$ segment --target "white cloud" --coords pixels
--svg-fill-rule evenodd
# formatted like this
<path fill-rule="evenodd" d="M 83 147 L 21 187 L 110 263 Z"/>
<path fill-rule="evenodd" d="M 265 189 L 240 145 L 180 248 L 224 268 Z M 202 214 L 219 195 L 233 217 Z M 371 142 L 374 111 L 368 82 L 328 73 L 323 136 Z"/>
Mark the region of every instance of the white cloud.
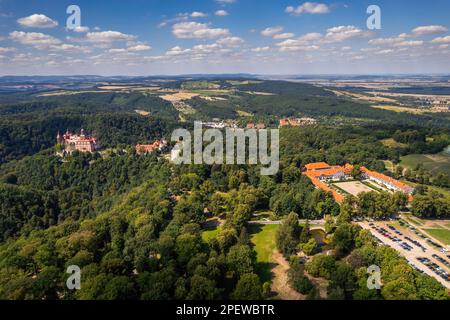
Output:
<path fill-rule="evenodd" d="M 276 26 L 274 27 L 269 27 L 261 31 L 261 34 L 262 36 L 271 37 L 283 31 L 284 28 L 280 26 Z"/>
<path fill-rule="evenodd" d="M 383 38 L 371 39 L 369 42 L 369 44 L 376 45 L 390 45 L 404 41 L 404 38 L 399 36 L 400 37 Z"/>
<path fill-rule="evenodd" d="M 215 13 L 216 16 L 227 16 L 229 13 L 225 10 L 217 10 Z"/>
<path fill-rule="evenodd" d="M 422 46 L 424 42 L 422 41 L 401 41 L 403 42 L 395 43 L 394 46 L 401 47 L 411 47 Z"/>
<path fill-rule="evenodd" d="M 367 34 L 368 33 L 354 26 L 339 26 L 337 27 L 329 28 L 325 37 L 324 41 L 327 43 L 341 42 L 347 40 L 354 38 L 366 36 Z"/>
<path fill-rule="evenodd" d="M 195 11 L 191 13 L 190 16 L 194 18 L 208 17 L 206 16 L 208 15 L 202 12 Z"/>
<path fill-rule="evenodd" d="M 450 36 L 447 36 L 443 37 L 439 37 L 432 40 L 432 43 L 438 43 L 443 44 L 450 43 Z"/>
<path fill-rule="evenodd" d="M 299 40 L 304 41 L 316 41 L 321 39 L 322 38 L 322 34 L 318 33 L 308 33 L 298 38 Z"/>
<path fill-rule="evenodd" d="M 49 50 L 54 51 L 73 52 L 82 52 L 87 53 L 91 52 L 91 49 L 87 47 L 83 46 L 74 45 L 70 44 L 63 44 L 59 45 L 53 45 L 49 47 Z"/>
<path fill-rule="evenodd" d="M 152 47 L 146 44 L 142 43 L 134 43 L 132 42 L 128 44 L 127 43 L 128 47 L 124 48 L 113 48 L 108 50 L 107 52 L 115 54 L 123 54 L 134 55 L 138 52 L 148 51 L 152 49 Z"/>
<path fill-rule="evenodd" d="M 57 45 L 61 43 L 61 41 L 49 35 L 48 35 L 41 33 L 30 32 L 14 31 L 9 34 L 9 38 L 14 41 L 18 42 L 22 44 L 36 46 L 42 46 Z"/>
<path fill-rule="evenodd" d="M 0 53 L 4 53 L 16 51 L 16 49 L 15 48 L 7 47 L 0 47 Z"/>
<path fill-rule="evenodd" d="M 229 4 L 234 3 L 237 1 L 235 0 L 217 0 L 215 1 L 221 4 Z"/>
<path fill-rule="evenodd" d="M 321 49 L 318 45 L 313 43 L 322 39 L 322 34 L 318 33 L 308 33 L 301 36 L 296 39 L 288 39 L 283 41 L 276 44 L 280 49 L 281 52 L 302 51 L 311 51 Z"/>
<path fill-rule="evenodd" d="M 396 52 L 392 49 L 381 49 L 383 50 L 374 51 L 373 53 L 377 55 L 385 55 L 390 54 Z"/>
<path fill-rule="evenodd" d="M 281 52 L 286 52 L 305 51 L 311 51 L 320 49 L 320 47 L 316 45 L 311 45 L 308 40 L 305 40 L 301 37 L 297 39 L 290 39 L 280 42 L 276 44 L 280 49 Z"/>
<path fill-rule="evenodd" d="M 192 48 L 192 50 L 194 53 L 195 54 L 208 54 L 213 53 L 217 50 L 219 49 L 219 45 L 217 43 L 215 44 L 205 44 L 197 45 Z"/>
<path fill-rule="evenodd" d="M 244 43 L 244 40 L 238 37 L 228 37 L 220 39 L 217 42 L 217 44 L 231 47 L 235 47 L 240 45 Z"/>
<path fill-rule="evenodd" d="M 172 31 L 174 35 L 178 38 L 185 39 L 209 39 L 221 37 L 230 35 L 229 29 L 215 28 L 210 28 L 207 24 L 194 22 L 182 22 L 174 25 Z"/>
<path fill-rule="evenodd" d="M 172 48 L 166 52 L 166 55 L 171 56 L 177 56 L 189 53 L 190 51 L 191 53 L 191 49 L 184 49 L 179 46 L 177 46 Z"/>
<path fill-rule="evenodd" d="M 291 33 L 280 33 L 282 34 L 277 34 L 272 37 L 275 39 L 286 39 L 291 38 L 295 36 L 295 34 Z"/>
<path fill-rule="evenodd" d="M 419 36 L 426 35 L 441 33 L 443 33 L 448 31 L 448 28 L 444 26 L 438 25 L 431 25 L 427 26 L 420 26 L 412 30 L 412 33 Z"/>
<path fill-rule="evenodd" d="M 357 55 L 350 58 L 352 60 L 361 60 L 365 59 L 365 57 L 361 55 Z"/>
<path fill-rule="evenodd" d="M 148 45 L 142 44 L 137 44 L 139 45 L 132 46 L 127 48 L 128 51 L 136 52 L 141 51 L 147 51 L 152 49 L 152 47 Z"/>
<path fill-rule="evenodd" d="M 313 2 L 306 2 L 296 7 L 290 6 L 287 7 L 285 11 L 287 13 L 295 15 L 308 14 L 325 14 L 330 12 L 330 11 L 329 7 L 325 4 Z"/>
<path fill-rule="evenodd" d="M 50 18 L 42 14 L 34 14 L 27 17 L 24 17 L 17 20 L 18 21 L 16 22 L 25 27 L 36 28 L 53 28 L 58 26 L 58 22 L 53 20 Z"/>
<path fill-rule="evenodd" d="M 281 47 L 280 50 L 282 52 L 289 52 L 306 51 L 315 51 L 320 49 L 320 47 L 315 45 L 310 45 L 308 46 L 291 46 Z"/>
<path fill-rule="evenodd" d="M 90 28 L 89 30 L 89 27 L 85 27 L 79 26 L 81 27 L 77 27 L 73 29 L 70 30 L 78 33 L 84 33 L 89 32 Z"/>
<path fill-rule="evenodd" d="M 115 48 L 113 49 L 109 49 L 108 52 L 111 53 L 115 54 L 118 53 L 125 53 L 128 51 L 124 48 Z"/>
<path fill-rule="evenodd" d="M 122 32 L 114 31 L 103 31 L 101 32 L 91 32 L 87 33 L 86 37 L 88 41 L 95 42 L 105 42 L 122 41 L 126 41 L 135 39 L 135 36 L 130 35 L 121 33 Z"/>
<path fill-rule="evenodd" d="M 268 46 L 264 47 L 257 47 L 250 50 L 253 52 L 266 52 L 270 50 L 270 47 Z"/>

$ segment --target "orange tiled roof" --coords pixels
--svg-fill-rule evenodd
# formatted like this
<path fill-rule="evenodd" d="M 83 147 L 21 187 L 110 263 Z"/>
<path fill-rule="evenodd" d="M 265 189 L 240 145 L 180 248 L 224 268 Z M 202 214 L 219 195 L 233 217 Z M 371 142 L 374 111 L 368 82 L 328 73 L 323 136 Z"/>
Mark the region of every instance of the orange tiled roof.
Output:
<path fill-rule="evenodd" d="M 309 170 L 315 170 L 320 169 L 331 168 L 331 166 L 325 162 L 319 162 L 315 163 L 312 163 L 305 165 L 306 169 Z"/>
<path fill-rule="evenodd" d="M 148 145 L 141 145 L 139 144 L 135 147 L 137 152 L 140 153 L 150 153 L 154 151 L 159 148 L 161 144 L 160 141 L 157 141 L 152 144 Z"/>
<path fill-rule="evenodd" d="M 345 198 L 344 196 L 328 186 L 328 185 L 320 181 L 318 178 L 323 175 L 328 176 L 332 176 L 341 172 L 346 174 L 350 174 L 354 167 L 354 166 L 350 164 L 346 164 L 345 166 L 331 166 L 325 162 L 319 162 L 315 163 L 311 163 L 304 166 L 308 169 L 303 174 L 309 177 L 313 184 L 317 187 L 325 191 L 332 193 L 334 197 L 337 202 L 342 202 Z M 390 184 L 407 193 L 412 187 L 404 183 L 392 178 L 377 172 L 369 170 L 365 167 L 361 167 L 361 171 L 372 177 L 376 178 Z M 412 201 L 413 199 L 412 195 L 409 195 L 409 201 Z"/>
<path fill-rule="evenodd" d="M 334 198 L 337 202 L 343 202 L 345 198 L 344 196 L 324 183 L 320 181 L 317 177 L 324 175 L 331 176 L 344 171 L 342 167 L 338 166 L 331 166 L 325 162 L 318 162 L 316 163 L 310 163 L 305 166 L 307 170 L 304 175 L 308 176 L 314 185 L 319 188 L 327 192 L 331 192 Z"/>
<path fill-rule="evenodd" d="M 309 177 L 314 185 L 324 191 L 332 193 L 332 194 L 334 198 L 337 202 L 343 202 L 345 198 L 344 196 L 340 194 L 335 190 L 331 188 L 316 178 L 311 176 L 309 176 L 308 172 L 304 173 Z"/>
<path fill-rule="evenodd" d="M 391 177 L 385 175 L 374 171 L 368 170 L 367 168 L 363 167 L 362 166 L 361 170 L 368 175 L 391 184 L 396 187 L 400 189 L 405 191 L 410 188 L 412 187 L 408 185 Z"/>

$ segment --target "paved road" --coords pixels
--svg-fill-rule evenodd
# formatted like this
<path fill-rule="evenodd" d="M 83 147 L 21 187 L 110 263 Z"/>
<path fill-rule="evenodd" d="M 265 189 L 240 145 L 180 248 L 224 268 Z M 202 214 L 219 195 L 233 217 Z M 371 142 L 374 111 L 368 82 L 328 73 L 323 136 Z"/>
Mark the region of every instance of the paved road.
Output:
<path fill-rule="evenodd" d="M 413 247 L 412 251 L 407 251 L 404 249 L 397 243 L 386 237 L 385 237 L 369 226 L 369 222 L 359 222 L 358 224 L 363 228 L 368 230 L 378 239 L 384 244 L 393 248 L 408 260 L 412 264 L 425 273 L 439 281 L 443 285 L 450 290 L 450 282 L 443 279 L 436 274 L 426 266 L 416 259 L 419 257 L 427 258 L 438 265 L 444 270 L 450 272 L 449 268 L 439 261 L 432 257 L 433 253 L 447 260 L 446 254 L 442 253 L 412 232 L 408 229 L 404 228 L 397 228 L 403 235 L 401 236 L 397 235 L 388 228 L 388 222 L 382 221 L 377 222 L 373 222 L 376 227 L 386 229 L 391 235 L 396 236 Z M 405 239 L 405 237 L 408 237 L 419 242 L 427 250 L 424 252 L 418 247 Z"/>
<path fill-rule="evenodd" d="M 278 225 L 283 223 L 283 221 L 281 220 L 274 221 L 266 219 L 262 219 L 264 220 L 250 221 L 247 223 L 251 224 L 255 224 L 274 225 Z M 309 220 L 309 223 L 312 227 L 310 228 L 314 228 L 314 226 L 320 225 L 321 226 L 325 224 L 325 221 L 323 220 Z M 301 219 L 299 221 L 300 224 L 305 224 L 307 220 Z"/>

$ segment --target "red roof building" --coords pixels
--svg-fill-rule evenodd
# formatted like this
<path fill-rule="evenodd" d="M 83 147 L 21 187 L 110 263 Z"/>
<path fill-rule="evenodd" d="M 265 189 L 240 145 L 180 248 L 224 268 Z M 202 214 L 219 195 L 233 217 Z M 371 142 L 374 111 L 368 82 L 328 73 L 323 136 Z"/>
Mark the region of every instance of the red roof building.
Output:
<path fill-rule="evenodd" d="M 308 118 L 304 117 L 306 118 L 291 118 L 281 119 L 279 123 L 279 127 L 287 127 L 289 126 L 294 127 L 310 125 L 316 124 L 318 122 L 314 119 L 312 118 Z"/>
<path fill-rule="evenodd" d="M 143 145 L 139 144 L 135 146 L 136 153 L 140 155 L 145 154 L 149 154 L 154 152 L 163 148 L 167 145 L 166 141 L 162 140 L 158 140 L 151 144 Z"/>
<path fill-rule="evenodd" d="M 306 170 L 303 174 L 309 177 L 315 186 L 325 191 L 332 193 L 337 202 L 342 202 L 345 198 L 345 196 L 341 194 L 336 190 L 327 185 L 324 181 L 337 180 L 345 179 L 351 177 L 354 166 L 350 164 L 346 164 L 345 166 L 331 166 L 324 162 L 319 162 L 315 163 L 306 164 Z M 365 167 L 361 167 L 362 176 L 367 179 L 371 180 L 383 186 L 392 191 L 399 191 L 409 195 L 409 201 L 413 201 L 412 193 L 414 192 L 414 188 L 404 183 L 387 176 L 374 171 L 369 170 Z"/>

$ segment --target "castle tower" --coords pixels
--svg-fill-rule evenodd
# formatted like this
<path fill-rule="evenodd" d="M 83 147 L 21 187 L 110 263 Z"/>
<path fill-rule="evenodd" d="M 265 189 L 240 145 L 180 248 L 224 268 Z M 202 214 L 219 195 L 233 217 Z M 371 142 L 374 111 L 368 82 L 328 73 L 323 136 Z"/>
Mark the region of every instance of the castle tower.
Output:
<path fill-rule="evenodd" d="M 60 144 L 61 144 L 61 136 L 59 131 L 58 131 L 56 139 L 57 139 L 57 143 Z"/>

